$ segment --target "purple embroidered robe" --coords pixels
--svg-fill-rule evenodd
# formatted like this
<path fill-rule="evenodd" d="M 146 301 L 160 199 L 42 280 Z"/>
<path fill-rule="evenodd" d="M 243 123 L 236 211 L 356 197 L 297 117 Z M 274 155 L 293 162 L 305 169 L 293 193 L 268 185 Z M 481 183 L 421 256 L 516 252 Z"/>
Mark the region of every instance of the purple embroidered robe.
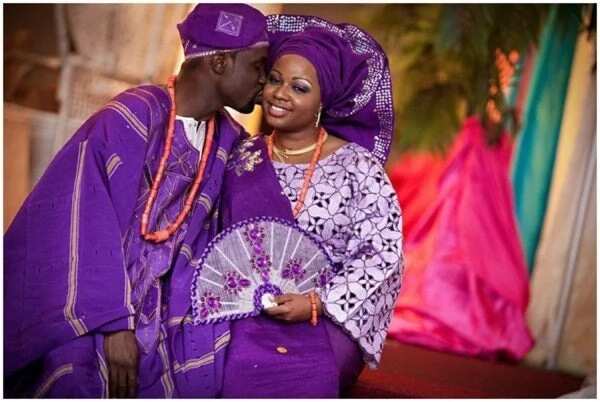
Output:
<path fill-rule="evenodd" d="M 357 342 L 327 316 L 322 316 L 318 325 L 314 328 L 307 322 L 289 323 L 276 320 L 264 315 L 231 321 L 231 339 L 226 358 L 224 383 L 222 396 L 228 398 L 244 397 L 249 398 L 327 398 L 338 397 L 342 391 L 355 381 L 363 366 L 361 352 Z M 252 217 L 275 217 L 294 222 L 290 201 L 285 195 L 279 182 L 274 167 L 268 159 L 265 142 L 259 137 L 241 141 L 234 150 L 228 164 L 224 179 L 219 219 L 222 229 Z M 277 351 L 279 346 L 285 347 L 288 353 L 282 354 Z"/>
<path fill-rule="evenodd" d="M 242 129 L 224 112 L 218 114 L 216 132 L 205 175 L 192 211 L 176 234 L 164 244 L 156 245 L 143 241 L 139 235 L 141 215 L 162 153 L 171 101 L 165 90 L 156 86 L 142 86 L 125 91 L 85 122 L 54 159 L 18 213 L 4 238 L 5 332 L 5 387 L 20 395 L 62 397 L 107 397 L 108 375 L 103 346 L 103 333 L 134 328 L 140 353 L 138 397 L 213 397 L 220 391 L 225 349 L 230 337 L 228 323 L 193 327 L 190 317 L 190 287 L 193 270 L 188 262 L 203 250 L 217 230 L 216 209 L 227 156 Z M 189 187 L 195 176 L 200 155 L 186 139 L 182 124 L 177 121 L 173 150 L 167 164 L 167 170 L 151 215 L 149 227 L 153 230 L 164 228 L 181 209 Z"/>

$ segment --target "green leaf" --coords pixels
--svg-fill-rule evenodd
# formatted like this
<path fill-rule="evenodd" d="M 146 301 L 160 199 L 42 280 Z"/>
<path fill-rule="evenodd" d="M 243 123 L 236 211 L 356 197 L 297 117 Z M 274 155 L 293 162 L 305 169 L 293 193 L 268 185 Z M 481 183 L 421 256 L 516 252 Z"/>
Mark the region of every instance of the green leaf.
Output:
<path fill-rule="evenodd" d="M 387 4 L 365 18 L 364 28 L 378 38 L 383 38 L 381 44 L 388 54 L 392 76 L 393 92 L 397 126 L 395 143 L 400 150 L 425 149 L 442 152 L 450 144 L 466 115 L 479 115 L 486 121 L 486 102 L 490 99 L 489 90 L 491 84 L 498 84 L 498 72 L 495 65 L 496 48 L 507 53 L 513 49 L 523 53 L 529 46 L 537 44 L 549 8 L 549 4 Z M 500 91 L 494 99 L 504 119 L 511 117 Z M 576 7 L 572 7 L 565 12 L 565 20 L 569 19 L 567 14 L 576 11 Z M 491 139 L 497 130 L 490 126 Z"/>

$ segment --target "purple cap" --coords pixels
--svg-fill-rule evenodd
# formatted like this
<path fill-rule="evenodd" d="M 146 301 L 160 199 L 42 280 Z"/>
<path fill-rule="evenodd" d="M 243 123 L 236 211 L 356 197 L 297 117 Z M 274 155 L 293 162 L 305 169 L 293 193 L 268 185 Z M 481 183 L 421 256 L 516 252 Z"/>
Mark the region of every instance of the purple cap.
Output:
<path fill-rule="evenodd" d="M 261 12 L 245 4 L 198 4 L 181 23 L 177 25 L 184 50 L 185 59 L 204 56 L 219 53 L 235 51 L 255 47 L 268 46 L 268 35 L 266 29 L 266 18 Z"/>

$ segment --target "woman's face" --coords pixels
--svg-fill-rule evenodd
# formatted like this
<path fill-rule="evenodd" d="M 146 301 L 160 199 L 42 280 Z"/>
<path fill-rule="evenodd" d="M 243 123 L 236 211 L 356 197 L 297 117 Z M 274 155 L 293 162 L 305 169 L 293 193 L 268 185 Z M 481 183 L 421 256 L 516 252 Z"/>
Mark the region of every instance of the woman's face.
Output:
<path fill-rule="evenodd" d="M 276 130 L 292 132 L 314 127 L 320 104 L 320 89 L 317 74 L 313 65 L 306 58 L 293 54 L 286 54 L 277 59 L 269 74 L 264 88 L 262 105 L 267 123 Z"/>

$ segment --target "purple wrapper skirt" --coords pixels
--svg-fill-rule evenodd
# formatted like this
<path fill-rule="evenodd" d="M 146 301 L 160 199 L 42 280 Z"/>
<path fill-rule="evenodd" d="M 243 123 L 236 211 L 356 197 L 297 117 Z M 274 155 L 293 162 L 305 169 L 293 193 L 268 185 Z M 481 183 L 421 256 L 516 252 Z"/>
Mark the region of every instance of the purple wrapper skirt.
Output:
<path fill-rule="evenodd" d="M 226 351 L 223 387 L 220 397 L 229 398 L 335 398 L 355 381 L 363 367 L 362 355 L 355 341 L 327 318 L 322 317 L 318 325 L 314 327 L 307 323 L 288 323 L 261 316 L 231 322 L 231 339 Z M 107 395 L 106 380 L 98 370 L 98 354 L 103 355 L 103 337 L 89 335 L 77 338 L 50 351 L 35 369 L 20 378 L 19 383 L 9 380 L 5 385 L 5 396 L 19 397 L 27 395 L 32 396 L 33 390 L 41 390 L 40 396 L 47 398 L 96 398 Z M 138 397 L 165 397 L 161 382 L 151 383 L 143 379 L 159 379 L 162 365 L 153 364 L 156 358 L 141 358 L 140 369 L 146 374 L 139 377 Z"/>
<path fill-rule="evenodd" d="M 231 340 L 227 350 L 224 383 L 221 397 L 226 398 L 334 398 L 355 381 L 363 367 L 361 352 L 355 341 L 327 318 L 322 317 L 317 326 L 311 326 L 308 322 L 296 323 L 289 323 L 262 316 L 233 321 L 231 327 Z"/>

